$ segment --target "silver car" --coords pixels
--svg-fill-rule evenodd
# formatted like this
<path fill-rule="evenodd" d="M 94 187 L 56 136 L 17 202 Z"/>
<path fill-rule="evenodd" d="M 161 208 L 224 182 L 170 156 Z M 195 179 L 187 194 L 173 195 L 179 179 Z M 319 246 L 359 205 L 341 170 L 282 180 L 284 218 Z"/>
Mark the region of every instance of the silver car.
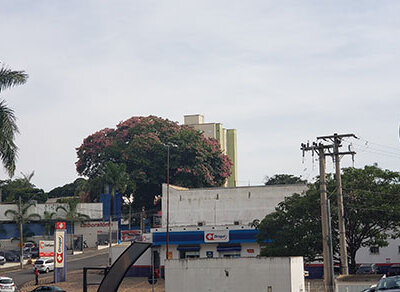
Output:
<path fill-rule="evenodd" d="M 0 292 L 12 292 L 16 291 L 16 286 L 12 278 L 6 277 L 0 277 Z"/>
<path fill-rule="evenodd" d="M 49 271 L 53 271 L 54 269 L 54 261 L 55 260 L 51 259 L 39 258 L 41 259 L 37 259 L 35 263 L 33 268 L 38 270 L 40 272 L 44 272 L 48 273 Z"/>

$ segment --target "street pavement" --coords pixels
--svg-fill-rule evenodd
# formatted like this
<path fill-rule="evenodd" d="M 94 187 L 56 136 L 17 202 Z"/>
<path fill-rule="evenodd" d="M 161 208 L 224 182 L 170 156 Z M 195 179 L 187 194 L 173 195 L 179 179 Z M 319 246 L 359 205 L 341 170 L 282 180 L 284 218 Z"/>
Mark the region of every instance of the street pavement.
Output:
<path fill-rule="evenodd" d="M 93 249 L 88 249 L 85 253 L 77 255 L 67 255 L 67 272 L 78 270 L 82 270 L 86 266 L 91 266 L 89 267 L 98 266 L 106 266 L 108 259 L 108 249 L 101 250 Z M 7 270 L 3 272 L 0 268 L 0 275 L 9 277 L 13 278 L 13 279 L 18 288 L 30 281 L 34 280 L 33 266 L 26 266 L 22 269 Z M 39 277 L 52 276 L 55 272 L 50 272 L 47 274 L 40 274 Z"/>

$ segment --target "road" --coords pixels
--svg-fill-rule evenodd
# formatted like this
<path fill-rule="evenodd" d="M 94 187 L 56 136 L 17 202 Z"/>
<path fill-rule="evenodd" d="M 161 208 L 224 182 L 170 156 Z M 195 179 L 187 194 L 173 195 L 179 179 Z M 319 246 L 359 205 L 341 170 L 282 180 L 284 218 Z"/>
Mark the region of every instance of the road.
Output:
<path fill-rule="evenodd" d="M 107 265 L 108 255 L 107 251 L 100 251 L 97 253 L 91 253 L 91 255 L 87 255 L 83 254 L 83 255 L 70 256 L 67 259 L 67 272 L 72 271 L 78 270 L 82 270 L 86 266 L 103 266 Z M 2 276 L 7 276 L 13 278 L 16 285 L 20 287 L 24 284 L 29 281 L 34 280 L 34 276 L 33 269 L 22 269 L 24 270 L 13 271 L 2 273 Z M 53 275 L 53 272 L 49 272 L 48 274 L 40 274 L 47 276 Z"/>

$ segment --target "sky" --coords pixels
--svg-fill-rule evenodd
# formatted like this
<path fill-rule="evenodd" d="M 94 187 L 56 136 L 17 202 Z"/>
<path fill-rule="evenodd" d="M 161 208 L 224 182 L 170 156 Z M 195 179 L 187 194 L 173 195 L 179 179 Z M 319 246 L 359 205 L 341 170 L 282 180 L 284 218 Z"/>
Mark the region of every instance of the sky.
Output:
<path fill-rule="evenodd" d="M 350 155 L 342 158 L 342 167 L 360 167 L 375 163 L 384 168 L 400 171 L 399 123 L 400 119 L 400 0 L 377 1 L 362 0 L 344 1 L 190 1 L 127 1 L 79 0 L 73 1 L 15 0 L 2 2 L 0 8 L 0 62 L 15 70 L 25 70 L 30 76 L 25 85 L 2 91 L 1 96 L 15 112 L 20 131 L 16 141 L 19 148 L 16 177 L 35 171 L 32 183 L 46 191 L 73 181 L 78 177 L 75 167 L 76 149 L 88 135 L 107 127 L 111 128 L 130 117 L 154 115 L 182 123 L 185 114 L 203 114 L 206 122 L 221 122 L 224 127 L 238 129 L 238 169 L 240 185 L 260 185 L 266 177 L 279 173 L 295 174 L 311 180 L 318 172 L 318 161 L 307 152 L 303 159 L 300 144 L 308 141 L 313 142 L 317 136 L 339 133 L 353 133 L 360 139 L 345 139 L 343 150 L 350 148 L 357 152 L 353 163 Z M 327 172 L 333 172 L 333 163 L 328 159 Z M 0 179 L 8 178 L 3 170 Z"/>

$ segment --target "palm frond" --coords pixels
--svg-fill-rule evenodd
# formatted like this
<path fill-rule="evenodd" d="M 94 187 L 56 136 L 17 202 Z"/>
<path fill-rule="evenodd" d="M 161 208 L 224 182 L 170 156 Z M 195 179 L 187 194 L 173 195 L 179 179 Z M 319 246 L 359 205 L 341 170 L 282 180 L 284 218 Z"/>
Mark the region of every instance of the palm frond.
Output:
<path fill-rule="evenodd" d="M 10 210 L 6 210 L 4 214 L 7 218 L 10 213 L 13 217 L 19 216 L 18 215 L 18 211 L 9 209 Z"/>
<path fill-rule="evenodd" d="M 36 213 L 31 213 L 33 214 L 29 214 L 26 218 L 27 221 L 34 220 L 41 220 L 41 215 Z"/>
<path fill-rule="evenodd" d="M 10 69 L 3 66 L 0 70 L 0 92 L 6 88 L 10 88 L 14 86 L 23 84 L 27 81 L 28 77 L 28 73 L 27 75 L 24 71 L 15 71 Z"/>
<path fill-rule="evenodd" d="M 68 210 L 63 206 L 58 206 L 56 209 L 57 213 L 60 209 L 66 212 L 67 214 L 68 212 Z"/>
<path fill-rule="evenodd" d="M 36 206 L 36 202 L 34 201 L 30 201 L 28 202 L 24 204 L 23 204 L 21 212 L 22 214 L 26 214 L 28 209 L 33 206 Z"/>
<path fill-rule="evenodd" d="M 13 176 L 15 169 L 15 164 L 17 157 L 17 151 L 18 149 L 15 143 L 15 136 L 19 131 L 16 122 L 16 118 L 12 109 L 7 106 L 4 100 L 0 100 L 0 158 L 9 175 Z"/>

